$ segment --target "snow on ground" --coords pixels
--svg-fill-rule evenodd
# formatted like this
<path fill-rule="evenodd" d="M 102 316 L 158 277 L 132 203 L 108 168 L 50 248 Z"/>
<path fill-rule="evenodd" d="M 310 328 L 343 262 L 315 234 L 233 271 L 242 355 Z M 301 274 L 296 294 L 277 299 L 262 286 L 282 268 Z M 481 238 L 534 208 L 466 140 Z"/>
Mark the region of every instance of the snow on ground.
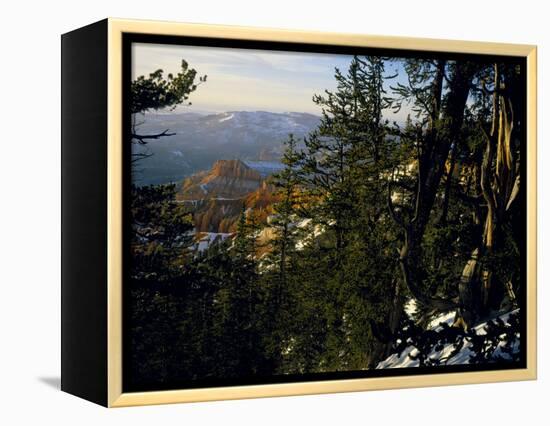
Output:
<path fill-rule="evenodd" d="M 231 233 L 217 233 L 207 232 L 205 233 L 201 233 L 201 236 L 197 243 L 196 250 L 200 252 L 205 250 L 212 244 L 216 242 L 221 242 L 232 235 Z"/>
<path fill-rule="evenodd" d="M 376 369 L 396 368 L 419 367 L 419 361 L 412 359 L 409 354 L 413 356 L 418 355 L 418 350 L 411 345 L 402 352 L 400 357 L 397 353 L 392 354 L 386 359 L 378 364 Z M 473 353 L 470 348 L 472 343 L 466 342 L 461 350 L 451 358 L 450 357 L 444 365 L 450 365 L 469 364 L 470 358 Z M 433 319 L 429 324 L 429 329 L 438 330 L 442 328 L 440 324 L 445 323 L 449 325 L 453 323 L 455 316 L 455 312 L 453 311 L 441 315 Z M 451 355 L 454 349 L 454 345 L 450 343 L 445 345 L 442 350 L 438 351 L 435 350 L 430 353 L 429 358 L 434 359 L 445 359 Z M 502 350 L 506 342 L 501 340 L 493 356 L 508 356 Z M 483 322 L 474 327 L 477 335 L 485 335 L 484 328 L 488 322 Z M 519 312 L 519 310 L 515 310 L 501 315 L 497 317 L 506 323 L 510 315 Z M 516 340 L 513 347 L 515 352 L 519 350 L 519 340 Z"/>
<path fill-rule="evenodd" d="M 405 303 L 404 307 L 404 311 L 406 315 L 407 315 L 409 319 L 413 319 L 414 315 L 417 311 L 417 304 L 416 299 L 412 298 Z"/>
<path fill-rule="evenodd" d="M 323 226 L 316 223 L 313 227 L 312 232 L 296 242 L 295 246 L 297 251 L 303 250 L 307 245 L 312 243 L 316 238 L 323 234 L 324 230 Z M 311 226 L 313 220 L 309 218 L 307 219 L 303 219 L 296 223 L 295 226 L 300 229 L 306 229 Z"/>
<path fill-rule="evenodd" d="M 446 325 L 451 326 L 454 322 L 456 316 L 456 312 L 455 311 L 451 311 L 451 312 L 446 313 L 439 316 L 435 318 L 429 323 L 427 328 L 430 329 L 438 331 L 442 328 L 441 325 L 443 323 L 448 324 Z"/>

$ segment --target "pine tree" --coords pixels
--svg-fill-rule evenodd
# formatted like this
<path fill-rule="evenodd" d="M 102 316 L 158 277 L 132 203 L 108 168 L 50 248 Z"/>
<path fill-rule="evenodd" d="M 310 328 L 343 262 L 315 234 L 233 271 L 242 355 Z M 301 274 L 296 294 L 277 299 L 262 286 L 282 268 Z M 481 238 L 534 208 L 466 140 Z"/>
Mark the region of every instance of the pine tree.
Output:
<path fill-rule="evenodd" d="M 273 232 L 273 237 L 269 243 L 270 251 L 266 263 L 275 267 L 277 271 L 275 298 L 276 309 L 280 308 L 286 289 L 291 261 L 296 249 L 296 243 L 299 237 L 299 230 L 296 226 L 299 216 L 299 205 L 301 201 L 300 186 L 301 179 L 299 167 L 303 156 L 297 149 L 297 141 L 291 133 L 285 144 L 286 148 L 283 155 L 282 162 L 285 166 L 283 170 L 273 176 L 272 182 L 276 189 L 275 196 L 279 200 L 274 206 L 274 214 L 270 221 L 269 225 Z"/>
<path fill-rule="evenodd" d="M 131 82 L 129 106 L 131 114 L 131 142 L 135 145 L 132 150 L 132 163 L 138 162 L 151 156 L 153 154 L 145 149 L 148 142 L 175 135 L 166 129 L 161 132 L 146 134 L 139 131 L 140 123 L 137 117 L 150 111 L 157 111 L 163 109 L 173 109 L 179 105 L 191 105 L 189 98 L 190 94 L 194 92 L 200 84 L 206 82 L 208 76 L 197 77 L 197 71 L 189 66 L 186 61 L 182 59 L 179 72 L 175 75 L 170 73 L 165 76 L 163 69 L 158 69 L 147 76 L 141 75 Z"/>
<path fill-rule="evenodd" d="M 316 227 L 322 231 L 317 243 L 303 251 L 304 257 L 312 256 L 325 269 L 317 285 L 325 289 L 325 294 L 319 302 L 326 324 L 324 355 L 320 361 L 323 369 L 346 369 L 351 364 L 362 368 L 377 356 L 368 354 L 373 338 L 364 325 L 375 318 L 378 322 L 390 309 L 371 302 L 384 296 L 393 303 L 394 282 L 388 278 L 388 268 L 380 268 L 380 264 L 391 263 L 391 258 L 383 248 L 378 250 L 380 238 L 387 238 L 388 222 L 383 220 L 385 212 L 385 194 L 380 189 L 380 182 L 387 170 L 395 145 L 388 136 L 387 123 L 381 113 L 388 106 L 383 81 L 391 76 L 385 75 L 383 59 L 372 57 L 354 57 L 346 74 L 336 69 L 337 90 L 313 97 L 315 102 L 323 108 L 320 127 L 305 140 L 306 149 L 301 168 L 301 184 L 308 200 L 302 213 L 312 219 L 311 233 Z"/>
<path fill-rule="evenodd" d="M 226 269 L 219 271 L 223 273 L 222 286 L 218 295 L 222 306 L 221 331 L 220 339 L 223 345 L 226 373 L 230 377 L 248 377 L 263 368 L 262 349 L 260 338 L 258 307 L 260 299 L 258 284 L 258 276 L 256 260 L 256 234 L 258 227 L 253 215 L 247 215 L 247 209 L 243 206 L 237 227 L 237 232 L 232 246 L 229 250 L 230 262 L 226 265 Z"/>

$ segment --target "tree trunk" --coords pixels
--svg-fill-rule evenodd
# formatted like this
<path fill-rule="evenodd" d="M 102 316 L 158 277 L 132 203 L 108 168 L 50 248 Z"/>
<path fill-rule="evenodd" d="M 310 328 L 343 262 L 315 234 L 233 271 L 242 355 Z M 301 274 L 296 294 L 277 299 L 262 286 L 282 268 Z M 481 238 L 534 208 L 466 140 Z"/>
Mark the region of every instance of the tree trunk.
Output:
<path fill-rule="evenodd" d="M 484 156 L 481 168 L 481 189 L 487 208 L 481 249 L 483 257 L 490 258 L 498 249 L 501 243 L 503 223 L 506 219 L 506 212 L 519 191 L 519 175 L 518 170 L 511 146 L 514 117 L 511 100 L 501 86 L 501 80 L 497 64 L 494 65 L 494 75 L 493 111 L 490 131 L 484 130 L 486 145 Z M 480 270 L 480 278 L 482 285 L 481 305 L 479 309 L 480 314 L 487 314 L 492 307 L 496 307 L 498 301 L 493 300 L 492 294 L 496 291 L 494 273 L 490 262 L 485 262 Z"/>
<path fill-rule="evenodd" d="M 444 109 L 441 118 L 434 120 L 423 141 L 418 158 L 417 192 L 413 219 L 406 223 L 401 223 L 405 235 L 399 258 L 403 281 L 418 302 L 432 308 L 439 310 L 449 310 L 458 306 L 455 302 L 435 297 L 425 294 L 422 284 L 423 277 L 422 260 L 422 241 L 432 210 L 444 171 L 449 152 L 453 144 L 457 144 L 464 117 L 464 112 L 473 76 L 473 65 L 468 63 L 457 63 L 450 81 Z M 434 81 L 434 93 L 440 93 L 439 87 L 443 77 L 438 74 Z M 434 105 L 441 105 L 441 100 L 434 101 Z M 434 118 L 440 115 L 435 111 Z M 443 72 L 444 68 L 440 68 L 439 73 Z M 390 201 L 390 210 L 393 209 Z"/>

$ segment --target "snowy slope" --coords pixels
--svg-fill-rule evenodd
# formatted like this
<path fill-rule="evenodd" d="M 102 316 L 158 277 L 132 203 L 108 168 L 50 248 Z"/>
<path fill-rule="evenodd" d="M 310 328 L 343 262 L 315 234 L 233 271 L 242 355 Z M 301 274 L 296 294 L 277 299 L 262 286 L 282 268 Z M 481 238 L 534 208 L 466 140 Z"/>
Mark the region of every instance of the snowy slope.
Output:
<path fill-rule="evenodd" d="M 461 350 L 457 353 L 453 355 L 454 345 L 451 343 L 444 345 L 441 350 L 433 350 L 429 355 L 429 359 L 434 359 L 443 360 L 442 364 L 448 365 L 469 364 L 471 355 L 474 355 L 471 349 L 472 344 L 463 339 L 464 344 Z M 419 360 L 411 358 L 418 354 L 418 350 L 414 346 L 409 346 L 400 354 L 394 353 L 377 365 L 376 369 L 416 367 L 419 367 Z M 447 312 L 433 319 L 427 327 L 432 330 L 439 331 L 442 329 L 442 323 L 446 324 L 450 326 L 453 322 L 455 317 L 455 312 Z M 501 340 L 493 355 L 495 357 L 499 356 L 505 358 L 509 358 L 509 355 L 502 350 L 507 341 Z M 481 322 L 474 329 L 477 335 L 481 336 L 486 334 L 485 329 L 487 322 Z M 510 315 L 518 313 L 519 309 L 497 316 L 507 325 Z M 518 353 L 519 349 L 520 339 L 518 338 L 513 343 L 513 353 Z"/>
<path fill-rule="evenodd" d="M 135 174 L 136 184 L 143 185 L 179 182 L 197 172 L 208 169 L 217 159 L 233 158 L 255 161 L 254 168 L 258 168 L 260 173 L 266 176 L 280 169 L 279 161 L 284 150 L 283 143 L 291 132 L 299 141 L 318 126 L 321 117 L 306 113 L 278 113 L 262 111 L 228 111 L 228 112 L 208 114 L 180 113 L 163 114 L 153 113 L 138 117 L 141 123 L 138 130 L 143 134 L 153 134 L 168 130 L 173 136 L 165 137 L 146 145 L 132 144 L 133 153 L 154 154 L 140 162 L 140 172 Z"/>

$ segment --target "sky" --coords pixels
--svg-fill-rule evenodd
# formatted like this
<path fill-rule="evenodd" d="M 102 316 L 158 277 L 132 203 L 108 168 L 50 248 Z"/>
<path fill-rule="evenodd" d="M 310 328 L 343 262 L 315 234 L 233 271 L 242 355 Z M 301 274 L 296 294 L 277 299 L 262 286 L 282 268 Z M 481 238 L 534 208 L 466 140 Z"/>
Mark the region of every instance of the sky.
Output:
<path fill-rule="evenodd" d="M 305 112 L 319 115 L 321 111 L 312 101 L 313 94 L 323 94 L 325 89 L 335 90 L 334 70 L 336 66 L 343 71 L 347 71 L 352 55 L 294 52 L 283 52 L 262 50 L 140 43 L 132 43 L 132 79 L 142 75 L 146 75 L 160 68 L 166 73 L 177 73 L 180 67 L 181 59 L 185 59 L 191 68 L 195 69 L 200 76 L 207 75 L 207 82 L 201 85 L 189 96 L 193 106 L 184 107 L 187 111 L 208 112 L 242 111 Z"/>

